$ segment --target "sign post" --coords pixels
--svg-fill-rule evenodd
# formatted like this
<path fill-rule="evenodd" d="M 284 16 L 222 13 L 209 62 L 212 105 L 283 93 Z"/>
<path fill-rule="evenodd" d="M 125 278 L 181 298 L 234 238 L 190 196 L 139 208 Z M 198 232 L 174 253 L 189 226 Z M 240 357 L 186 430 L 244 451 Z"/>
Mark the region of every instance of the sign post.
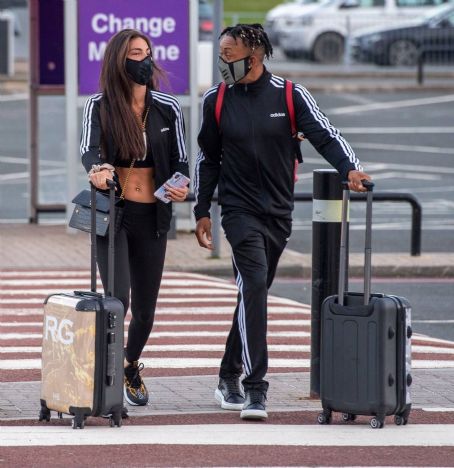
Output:
<path fill-rule="evenodd" d="M 77 82 L 78 72 L 77 49 L 77 23 L 75 20 L 77 17 L 77 0 L 66 0 L 64 10 L 65 64 L 65 84 L 66 106 L 66 209 L 66 223 L 68 226 L 72 211 L 72 205 L 71 200 L 75 196 L 77 188 L 77 177 L 79 161 L 78 148 L 78 116 L 77 107 L 78 87 Z"/>

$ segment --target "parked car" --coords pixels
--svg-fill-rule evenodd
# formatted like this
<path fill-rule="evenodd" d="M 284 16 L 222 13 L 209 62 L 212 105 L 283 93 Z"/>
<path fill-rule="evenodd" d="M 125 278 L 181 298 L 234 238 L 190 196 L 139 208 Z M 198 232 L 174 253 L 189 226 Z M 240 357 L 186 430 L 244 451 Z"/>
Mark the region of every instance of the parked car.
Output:
<path fill-rule="evenodd" d="M 213 28 L 214 30 L 213 15 L 214 13 L 212 4 L 206 0 L 199 0 L 199 40 L 213 40 Z"/>
<path fill-rule="evenodd" d="M 357 61 L 373 62 L 379 65 L 408 66 L 415 65 L 421 52 L 425 50 L 432 59 L 445 59 L 452 60 L 454 56 L 454 6 L 444 6 L 430 14 L 426 15 L 419 20 L 405 27 L 399 27 L 370 31 L 355 37 L 352 45 L 353 55 Z"/>
<path fill-rule="evenodd" d="M 286 26 L 286 22 L 297 16 L 309 13 L 314 9 L 314 5 L 318 6 L 323 0 L 294 0 L 294 1 L 283 3 L 285 4 L 280 4 L 268 11 L 266 15 L 264 26 L 269 38 L 273 45 L 279 45 L 279 38 L 280 32 L 284 31 Z"/>
<path fill-rule="evenodd" d="M 338 63 L 343 60 L 346 42 L 352 35 L 361 29 L 373 26 L 397 26 L 416 18 L 448 0 L 322 0 L 321 2 L 308 5 L 300 5 L 293 15 L 288 15 L 285 20 L 281 20 L 282 27 L 279 31 L 279 44 L 287 57 L 296 57 L 306 55 L 318 62 L 325 63 Z"/>

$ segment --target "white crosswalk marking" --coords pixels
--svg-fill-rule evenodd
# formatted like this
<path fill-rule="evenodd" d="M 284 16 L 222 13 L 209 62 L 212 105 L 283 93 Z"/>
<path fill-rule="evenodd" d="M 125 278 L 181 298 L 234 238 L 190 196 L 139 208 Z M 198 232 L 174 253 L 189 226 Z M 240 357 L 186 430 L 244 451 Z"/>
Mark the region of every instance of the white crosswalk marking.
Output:
<path fill-rule="evenodd" d="M 237 295 L 236 286 L 230 282 L 197 274 L 166 272 L 163 279 L 156 312 L 155 326 L 148 343 L 145 347 L 142 360 L 147 368 L 168 371 L 170 375 L 178 375 L 179 369 L 189 372 L 218 367 L 224 350 L 226 337 L 230 328 Z M 89 283 L 89 273 L 84 270 L 67 271 L 49 270 L 0 272 L 1 289 L 0 296 L 0 369 L 7 371 L 18 371 L 17 380 L 35 380 L 39 378 L 42 333 L 42 306 L 44 298 L 51 293 L 86 289 Z M 310 306 L 285 298 L 269 297 L 268 333 L 270 362 L 270 372 L 308 371 L 310 366 Z M 414 355 L 413 366 L 419 368 L 454 368 L 454 343 L 422 336 L 415 335 L 413 350 Z M 125 324 L 127 329 L 130 320 L 128 314 Z"/>
<path fill-rule="evenodd" d="M 128 426 L 117 432 L 105 427 L 91 427 L 81 431 L 68 431 L 68 427 L 0 427 L 0 446 L 4 447 L 13 446 L 17 447 L 38 446 L 145 444 L 161 444 L 170 445 L 177 444 L 204 445 L 228 445 L 239 446 L 243 445 L 262 446 L 268 445 L 281 446 L 320 446 L 331 447 L 351 446 L 354 439 L 354 446 L 371 447 L 409 446 L 414 447 L 454 447 L 454 424 L 430 424 L 430 430 L 424 425 L 415 424 L 406 426 L 404 432 L 402 428 L 390 426 L 381 431 L 374 431 L 365 426 L 338 426 L 334 432 L 331 426 L 303 425 L 239 424 L 179 425 L 153 426 Z"/>

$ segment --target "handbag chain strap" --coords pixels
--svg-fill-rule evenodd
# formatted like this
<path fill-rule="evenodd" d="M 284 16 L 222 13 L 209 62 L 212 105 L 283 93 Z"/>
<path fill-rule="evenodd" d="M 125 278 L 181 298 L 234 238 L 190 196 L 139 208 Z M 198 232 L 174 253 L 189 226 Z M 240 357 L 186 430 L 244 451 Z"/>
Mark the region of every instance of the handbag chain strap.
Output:
<path fill-rule="evenodd" d="M 128 172 L 125 179 L 120 197 L 121 200 L 124 200 L 125 193 L 129 178 L 130 175 L 132 171 L 133 167 L 135 163 L 135 159 L 134 158 L 131 162 Z M 143 121 L 140 123 L 142 131 L 145 131 L 146 126 L 146 122 L 149 114 L 150 106 L 146 109 L 146 112 Z"/>

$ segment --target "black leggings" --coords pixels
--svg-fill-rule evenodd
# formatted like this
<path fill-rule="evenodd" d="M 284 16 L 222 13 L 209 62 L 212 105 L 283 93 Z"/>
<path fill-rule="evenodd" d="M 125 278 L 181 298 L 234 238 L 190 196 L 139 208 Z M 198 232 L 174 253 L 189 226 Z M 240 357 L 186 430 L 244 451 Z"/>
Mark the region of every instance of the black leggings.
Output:
<path fill-rule="evenodd" d="M 124 216 L 121 228 L 115 238 L 114 296 L 122 301 L 126 313 L 129 307 L 129 295 L 131 290 L 131 311 L 132 317 L 129 326 L 127 344 L 125 350 L 125 357 L 130 362 L 138 360 L 148 339 L 153 326 L 156 305 L 163 271 L 167 240 L 167 235 L 157 236 L 156 203 L 141 203 L 125 200 Z M 97 236 L 98 264 L 104 291 L 107 287 L 108 238 Z"/>

